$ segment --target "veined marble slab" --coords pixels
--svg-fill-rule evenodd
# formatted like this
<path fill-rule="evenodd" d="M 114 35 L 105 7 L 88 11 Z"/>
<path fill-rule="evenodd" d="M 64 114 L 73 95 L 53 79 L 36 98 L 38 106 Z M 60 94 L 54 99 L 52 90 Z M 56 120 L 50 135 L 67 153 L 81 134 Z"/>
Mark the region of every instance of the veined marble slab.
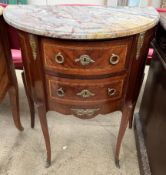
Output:
<path fill-rule="evenodd" d="M 18 29 L 34 34 L 46 36 L 55 38 L 72 39 L 106 39 L 127 36 L 143 32 L 153 27 L 158 23 L 159 19 L 159 15 L 154 8 L 150 7 L 149 8 L 129 7 L 117 7 L 95 6 L 46 6 L 24 5 L 20 5 L 18 6 L 8 6 L 4 11 L 4 17 L 7 23 Z"/>
<path fill-rule="evenodd" d="M 4 14 L 3 13 L 3 7 L 0 6 L 0 15 Z"/>
<path fill-rule="evenodd" d="M 160 13 L 160 21 L 165 30 L 166 30 L 166 13 Z"/>

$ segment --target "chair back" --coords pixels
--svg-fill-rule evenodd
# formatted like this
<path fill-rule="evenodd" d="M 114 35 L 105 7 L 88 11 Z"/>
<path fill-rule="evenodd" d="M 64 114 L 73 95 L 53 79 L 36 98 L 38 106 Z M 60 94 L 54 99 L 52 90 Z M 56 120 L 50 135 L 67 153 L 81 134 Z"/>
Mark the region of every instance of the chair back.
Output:
<path fill-rule="evenodd" d="M 9 38 L 10 48 L 13 49 L 20 49 L 18 36 L 17 31 L 16 29 L 10 26 L 8 26 L 8 30 Z M 0 7 L 1 6 L 5 8 L 7 5 L 8 4 L 0 3 Z"/>

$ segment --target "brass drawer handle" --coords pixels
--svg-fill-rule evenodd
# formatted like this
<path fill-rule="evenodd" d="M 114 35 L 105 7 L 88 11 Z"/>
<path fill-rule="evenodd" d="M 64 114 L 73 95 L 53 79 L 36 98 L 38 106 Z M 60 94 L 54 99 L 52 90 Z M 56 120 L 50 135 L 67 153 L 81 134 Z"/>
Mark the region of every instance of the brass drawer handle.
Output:
<path fill-rule="evenodd" d="M 108 95 L 110 96 L 114 96 L 116 93 L 117 92 L 116 89 L 110 88 L 108 88 Z"/>
<path fill-rule="evenodd" d="M 81 92 L 77 93 L 77 96 L 82 96 L 84 98 L 88 98 L 92 96 L 95 96 L 95 94 L 86 89 L 82 90 Z"/>
<path fill-rule="evenodd" d="M 110 64 L 115 65 L 119 63 L 120 59 L 121 58 L 117 55 L 115 54 L 111 54 L 113 55 L 110 57 Z"/>
<path fill-rule="evenodd" d="M 64 59 L 65 60 L 62 54 L 60 52 L 55 55 L 55 59 L 56 63 L 60 64 L 64 63 Z"/>
<path fill-rule="evenodd" d="M 100 108 L 95 108 L 97 109 L 70 109 L 78 116 L 87 116 L 91 117 L 91 116 L 95 115 L 96 112 L 100 110 Z"/>
<path fill-rule="evenodd" d="M 59 88 L 57 91 L 57 96 L 62 97 L 64 97 L 65 94 L 63 88 Z"/>
<path fill-rule="evenodd" d="M 80 62 L 81 64 L 81 65 L 85 66 L 91 64 L 89 63 L 94 63 L 95 61 L 93 59 L 92 60 L 90 56 L 86 55 L 81 55 L 80 58 L 75 59 L 75 62 Z"/>

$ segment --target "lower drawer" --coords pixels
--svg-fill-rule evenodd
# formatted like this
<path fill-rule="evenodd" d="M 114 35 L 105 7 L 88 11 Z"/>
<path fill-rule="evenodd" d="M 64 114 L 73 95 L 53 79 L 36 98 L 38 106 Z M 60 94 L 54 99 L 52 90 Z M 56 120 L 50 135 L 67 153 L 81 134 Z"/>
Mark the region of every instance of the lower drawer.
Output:
<path fill-rule="evenodd" d="M 95 79 L 89 80 L 85 79 L 73 79 L 63 78 L 46 75 L 46 82 L 47 94 L 48 100 L 47 98 L 48 109 L 57 111 L 66 115 L 71 114 L 84 119 L 94 117 L 98 114 L 106 114 L 116 110 L 120 110 L 123 103 L 126 86 L 126 75 L 121 76 L 102 79 Z"/>
<path fill-rule="evenodd" d="M 122 98 L 125 81 L 125 76 L 115 77 L 103 79 L 91 80 L 71 79 L 55 77 L 47 75 L 46 78 L 46 82 L 48 98 L 57 102 L 65 104 L 75 104 L 73 105 L 82 104 L 88 104 L 101 103 L 107 101 L 111 101 L 119 99 Z"/>

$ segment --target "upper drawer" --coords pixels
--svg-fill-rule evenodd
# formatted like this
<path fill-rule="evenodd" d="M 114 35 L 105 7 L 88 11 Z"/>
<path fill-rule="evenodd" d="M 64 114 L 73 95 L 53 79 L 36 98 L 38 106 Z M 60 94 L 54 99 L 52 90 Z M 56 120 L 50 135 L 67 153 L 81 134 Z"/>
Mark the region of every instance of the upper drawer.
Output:
<path fill-rule="evenodd" d="M 50 39 L 42 39 L 42 45 L 44 64 L 46 70 L 47 70 L 64 74 L 83 75 L 100 75 L 113 73 L 122 71 L 126 69 L 128 65 L 128 61 L 129 56 L 128 52 L 131 48 L 132 38 L 118 40 L 106 41 L 81 41 L 83 42 L 77 41 L 56 40 Z"/>

